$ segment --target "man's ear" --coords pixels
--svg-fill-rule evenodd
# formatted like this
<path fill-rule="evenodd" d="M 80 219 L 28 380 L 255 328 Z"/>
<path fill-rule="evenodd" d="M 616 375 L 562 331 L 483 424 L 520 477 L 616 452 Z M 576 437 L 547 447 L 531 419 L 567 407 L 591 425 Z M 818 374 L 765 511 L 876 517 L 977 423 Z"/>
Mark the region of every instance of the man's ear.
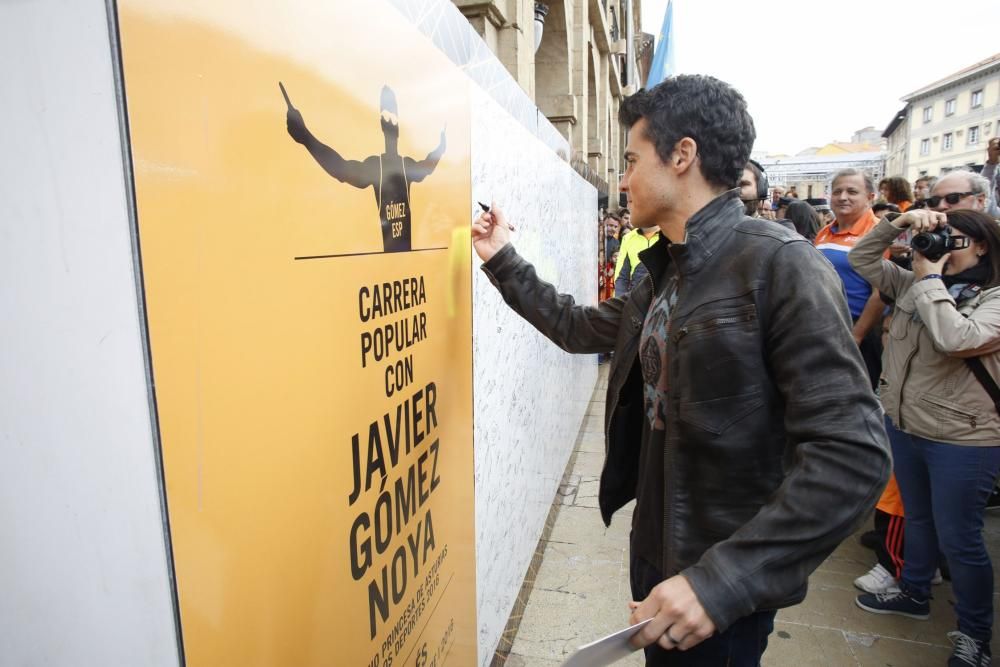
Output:
<path fill-rule="evenodd" d="M 698 148 L 697 144 L 691 137 L 683 137 L 676 144 L 671 157 L 671 166 L 676 170 L 679 175 L 684 173 L 693 166 L 697 158 Z"/>

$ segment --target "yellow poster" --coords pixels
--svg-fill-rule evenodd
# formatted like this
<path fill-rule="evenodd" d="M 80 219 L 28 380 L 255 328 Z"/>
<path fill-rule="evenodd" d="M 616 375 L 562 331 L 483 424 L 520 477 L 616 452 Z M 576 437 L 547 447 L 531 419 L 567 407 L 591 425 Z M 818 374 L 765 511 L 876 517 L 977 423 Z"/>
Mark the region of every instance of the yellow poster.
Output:
<path fill-rule="evenodd" d="M 471 379 L 471 281 L 467 231 L 470 211 L 469 101 L 467 79 L 394 9 L 378 0 L 355 3 L 321 1 L 176 3 L 169 0 L 119 0 L 117 5 L 149 336 L 184 653 L 188 667 L 458 665 L 476 664 L 475 578 Z"/>

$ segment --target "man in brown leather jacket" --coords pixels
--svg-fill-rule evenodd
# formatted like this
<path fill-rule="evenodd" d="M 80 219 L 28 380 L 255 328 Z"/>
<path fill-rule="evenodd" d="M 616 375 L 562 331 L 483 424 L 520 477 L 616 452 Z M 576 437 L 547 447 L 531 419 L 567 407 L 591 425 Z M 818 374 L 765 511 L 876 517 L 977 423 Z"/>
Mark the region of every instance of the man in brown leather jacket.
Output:
<path fill-rule="evenodd" d="M 473 222 L 473 241 L 485 271 L 510 306 L 564 350 L 579 353 L 615 352 L 609 378 L 606 417 L 607 450 L 599 496 L 603 520 L 636 497 L 631 539 L 632 622 L 653 618 L 633 641 L 646 648 L 648 665 L 759 665 L 777 609 L 802 601 L 810 572 L 870 513 L 889 475 L 890 463 L 881 412 L 850 331 L 851 322 L 840 282 L 832 267 L 807 240 L 777 225 L 765 225 L 745 216 L 737 185 L 756 135 L 741 94 L 710 76 L 679 76 L 624 100 L 619 119 L 629 130 L 621 190 L 627 194 L 635 225 L 658 224 L 664 239 L 640 255 L 650 272 L 628 296 L 582 307 L 540 279 L 509 242 L 509 227 L 500 208 L 482 215 Z"/>

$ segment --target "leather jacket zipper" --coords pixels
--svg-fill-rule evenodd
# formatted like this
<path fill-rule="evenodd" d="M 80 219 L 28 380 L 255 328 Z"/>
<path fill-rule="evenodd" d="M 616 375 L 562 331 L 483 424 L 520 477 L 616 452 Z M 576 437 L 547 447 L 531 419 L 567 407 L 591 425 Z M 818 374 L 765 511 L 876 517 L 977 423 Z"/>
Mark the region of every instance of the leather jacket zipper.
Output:
<path fill-rule="evenodd" d="M 714 319 L 707 322 L 703 322 L 684 326 L 675 333 L 672 338 L 675 344 L 689 333 L 713 327 L 718 327 L 752 321 L 757 318 L 755 312 L 747 312 L 743 314 Z"/>

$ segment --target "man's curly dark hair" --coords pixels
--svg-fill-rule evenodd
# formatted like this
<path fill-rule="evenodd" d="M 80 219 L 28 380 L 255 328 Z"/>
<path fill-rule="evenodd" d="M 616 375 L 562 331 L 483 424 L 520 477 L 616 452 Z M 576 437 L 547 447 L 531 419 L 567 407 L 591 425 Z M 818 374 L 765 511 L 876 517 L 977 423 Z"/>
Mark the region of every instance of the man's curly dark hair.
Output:
<path fill-rule="evenodd" d="M 647 122 L 645 135 L 652 141 L 661 160 L 668 162 L 678 141 L 688 136 L 697 143 L 701 174 L 709 183 L 729 189 L 735 188 L 749 159 L 756 135 L 753 121 L 748 112 L 746 101 L 740 93 L 728 84 L 712 77 L 701 75 L 680 75 L 668 79 L 649 90 L 642 89 L 624 100 L 619 111 L 619 122 L 629 129 L 644 117 Z"/>

